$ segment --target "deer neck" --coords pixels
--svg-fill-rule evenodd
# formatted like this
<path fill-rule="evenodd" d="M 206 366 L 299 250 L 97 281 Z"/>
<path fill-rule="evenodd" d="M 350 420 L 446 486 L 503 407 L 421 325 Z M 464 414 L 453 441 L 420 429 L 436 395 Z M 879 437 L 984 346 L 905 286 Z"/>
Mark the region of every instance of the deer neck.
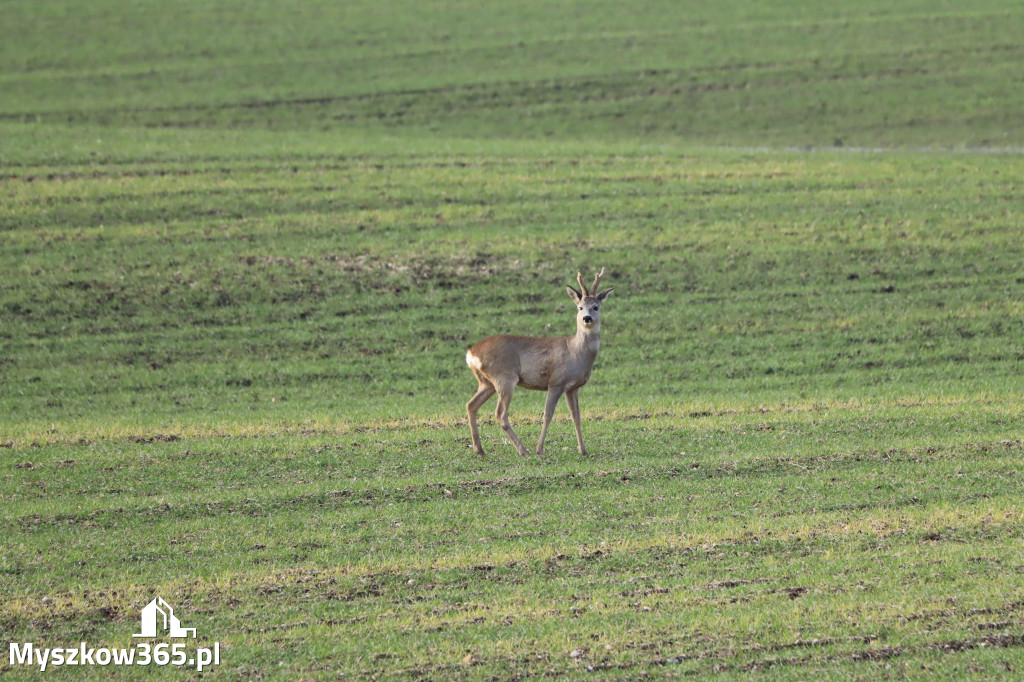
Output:
<path fill-rule="evenodd" d="M 596 357 L 600 346 L 600 322 L 598 324 L 588 329 L 581 324 L 578 326 L 577 333 L 569 339 L 569 346 L 574 353 L 583 356 Z"/>

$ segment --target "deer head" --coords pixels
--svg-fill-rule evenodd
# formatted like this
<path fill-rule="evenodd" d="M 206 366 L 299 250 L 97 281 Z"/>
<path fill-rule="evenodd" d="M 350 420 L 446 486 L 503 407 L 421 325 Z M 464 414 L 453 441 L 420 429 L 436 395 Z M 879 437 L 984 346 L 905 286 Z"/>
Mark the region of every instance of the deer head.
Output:
<path fill-rule="evenodd" d="M 613 290 L 613 288 L 606 289 L 595 294 L 606 269 L 602 268 L 600 272 L 596 275 L 593 283 L 588 290 L 582 279 L 582 274 L 578 272 L 577 279 L 580 288 L 579 292 L 571 286 L 566 286 L 567 293 L 577 306 L 578 310 L 577 319 L 577 328 L 583 330 L 600 329 L 600 309 L 603 302 Z"/>

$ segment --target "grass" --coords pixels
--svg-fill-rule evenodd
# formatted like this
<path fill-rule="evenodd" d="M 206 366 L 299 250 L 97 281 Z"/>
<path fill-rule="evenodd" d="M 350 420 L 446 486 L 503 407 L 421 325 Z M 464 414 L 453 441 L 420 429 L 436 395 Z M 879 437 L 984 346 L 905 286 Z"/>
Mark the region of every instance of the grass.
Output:
<path fill-rule="evenodd" d="M 180 0 L 172 5 L 118 2 L 60 3 L 47 10 L 22 0 L 8 4 L 0 86 L 6 94 L 0 121 L 257 129 L 304 131 L 343 129 L 368 135 L 395 134 L 411 138 L 540 139 L 683 141 L 703 145 L 1018 147 L 1024 142 L 1016 114 L 1024 105 L 1019 71 L 1022 12 L 1013 0 L 989 0 L 964 7 L 912 0 L 895 3 L 872 0 L 853 8 L 816 6 L 785 0 L 754 4 L 734 1 L 683 7 L 673 2 L 647 1 L 626 6 L 608 2 L 518 2 L 514 8 L 492 1 L 467 9 L 465 3 L 357 2 L 258 3 Z"/>
<path fill-rule="evenodd" d="M 200 637 L 188 646 L 223 645 L 217 679 L 458 678 L 770 676 L 774 679 L 1015 679 L 1024 668 L 1024 563 L 1021 558 L 1024 328 L 1020 193 L 1024 172 L 1014 120 L 1018 7 L 989 1 L 966 10 L 903 2 L 831 10 L 788 3 L 633 10 L 611 4 L 564 5 L 557 21 L 536 5 L 418 6 L 226 4 L 13 4 L 0 51 L 0 382 L 0 627 L 5 639 L 45 646 L 132 646 L 141 607 L 159 594 Z M 570 421 L 560 405 L 542 458 L 519 458 L 489 415 L 481 423 L 486 457 L 473 456 L 462 408 L 476 386 L 463 361 L 465 348 L 490 333 L 569 334 L 574 314 L 563 285 L 604 265 L 608 267 L 602 351 L 581 401 L 590 457 L 578 456 Z M 511 411 L 526 444 L 539 436 L 543 394 L 518 390 Z M 63 676 L 132 678 L 143 669 L 63 668 Z M 796 151 L 839 141 L 848 147 L 902 147 L 885 151 Z M 0 672 L 14 680 L 39 674 L 2 658 Z M 182 670 L 149 667 L 150 676 L 178 679 Z"/>

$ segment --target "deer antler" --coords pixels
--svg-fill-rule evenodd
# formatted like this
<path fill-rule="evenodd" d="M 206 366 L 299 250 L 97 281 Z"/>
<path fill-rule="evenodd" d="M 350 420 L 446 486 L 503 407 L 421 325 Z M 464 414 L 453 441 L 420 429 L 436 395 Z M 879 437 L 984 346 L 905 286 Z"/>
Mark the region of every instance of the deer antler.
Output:
<path fill-rule="evenodd" d="M 595 277 L 594 282 L 591 288 L 591 291 L 589 295 L 593 295 L 597 293 L 599 284 L 601 279 L 605 272 L 605 268 L 603 266 L 601 270 Z"/>
<path fill-rule="evenodd" d="M 590 295 L 582 279 L 582 274 L 578 271 L 577 280 L 584 298 Z"/>

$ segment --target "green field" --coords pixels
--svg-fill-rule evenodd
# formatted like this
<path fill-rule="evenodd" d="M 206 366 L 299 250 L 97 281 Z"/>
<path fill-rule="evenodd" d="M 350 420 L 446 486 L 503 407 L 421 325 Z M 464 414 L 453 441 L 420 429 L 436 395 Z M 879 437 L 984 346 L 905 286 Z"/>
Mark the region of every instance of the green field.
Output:
<path fill-rule="evenodd" d="M 1021 68 L 1024 9 L 1016 2 L 712 3 L 366 2 L 11 2 L 0 25 L 0 598 L 0 644 L 117 649 L 178 640 L 138 640 L 141 608 L 159 595 L 197 635 L 186 651 L 220 644 L 221 664 L 201 673 L 173 666 L 29 666 L 0 657 L 0 677 L 12 679 L 419 679 L 668 678 L 1016 680 L 1024 676 L 1024 83 Z M 602 350 L 581 400 L 589 456 L 581 456 L 563 403 L 540 457 L 518 457 L 485 405 L 480 422 L 486 457 L 473 455 L 463 407 L 477 386 L 464 361 L 466 348 L 489 334 L 570 335 L 576 313 L 564 286 L 603 267 L 614 292 L 602 311 Z M 517 390 L 512 421 L 529 448 L 539 436 L 543 393 Z"/>

